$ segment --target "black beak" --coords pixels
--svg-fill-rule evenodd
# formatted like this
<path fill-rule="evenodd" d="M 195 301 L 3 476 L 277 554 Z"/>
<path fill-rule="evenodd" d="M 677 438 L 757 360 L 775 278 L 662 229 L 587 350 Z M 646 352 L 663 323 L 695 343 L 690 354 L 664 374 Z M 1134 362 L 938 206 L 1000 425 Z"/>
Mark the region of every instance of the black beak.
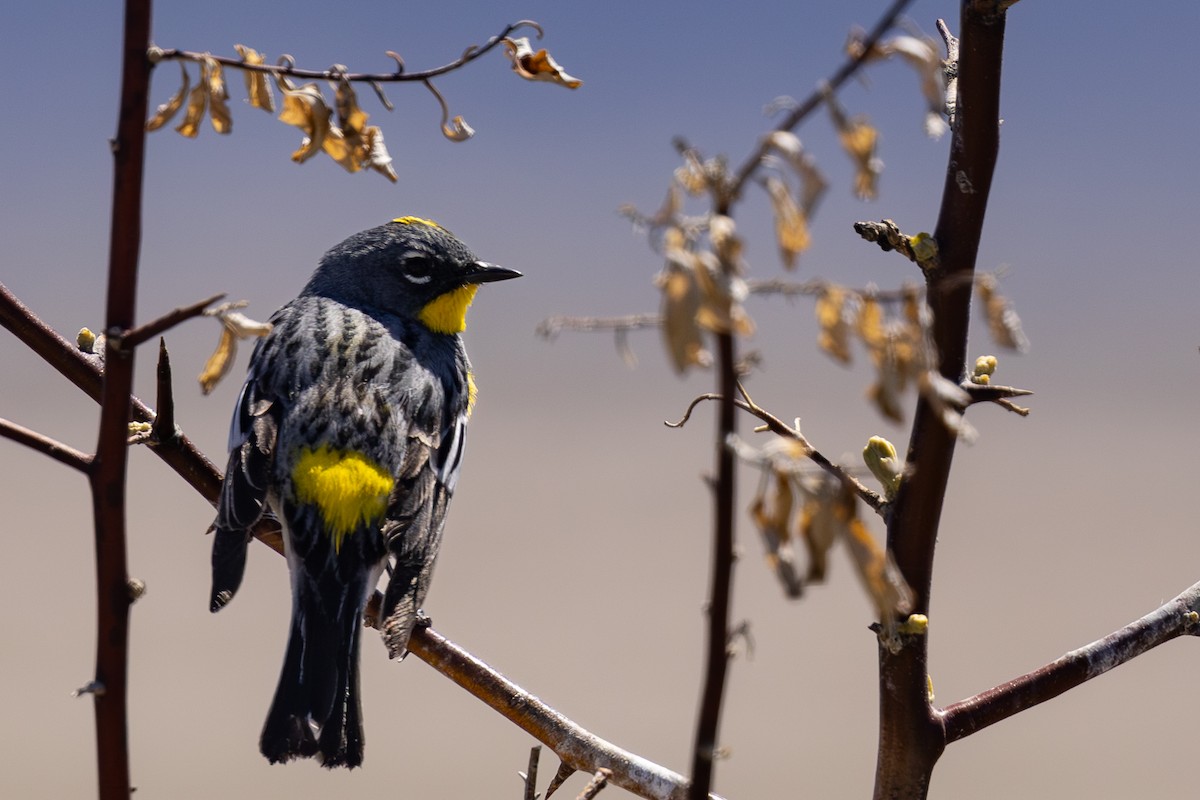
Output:
<path fill-rule="evenodd" d="M 521 272 L 482 261 L 476 261 L 466 266 L 463 276 L 464 283 L 477 284 L 506 280 L 523 276 Z"/>

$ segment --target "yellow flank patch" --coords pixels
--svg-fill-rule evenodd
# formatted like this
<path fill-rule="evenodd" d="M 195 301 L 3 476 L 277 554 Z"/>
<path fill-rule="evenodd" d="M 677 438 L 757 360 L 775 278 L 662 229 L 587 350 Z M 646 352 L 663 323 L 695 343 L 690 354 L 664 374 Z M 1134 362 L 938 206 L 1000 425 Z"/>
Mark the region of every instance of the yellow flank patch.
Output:
<path fill-rule="evenodd" d="M 471 415 L 477 398 L 478 389 L 473 372 L 468 370 L 467 377 L 468 398 L 467 413 L 468 419 Z"/>
<path fill-rule="evenodd" d="M 379 521 L 386 511 L 388 499 L 394 485 L 394 478 L 374 461 L 359 453 L 339 450 L 323 446 L 317 449 L 301 449 L 291 476 L 297 501 L 303 504 L 315 505 L 319 509 L 328 534 L 332 538 L 335 550 L 339 551 L 344 538 L 362 524 L 370 525 Z"/>
<path fill-rule="evenodd" d="M 444 334 L 456 334 L 466 329 L 466 311 L 472 302 L 478 288 L 478 284 L 467 284 L 438 296 L 421 309 L 418 316 L 421 322 L 432 331 Z"/>
<path fill-rule="evenodd" d="M 391 220 L 394 222 L 402 224 L 417 225 L 424 225 L 438 229 L 443 229 L 440 225 L 434 221 L 413 216 L 404 216 Z"/>

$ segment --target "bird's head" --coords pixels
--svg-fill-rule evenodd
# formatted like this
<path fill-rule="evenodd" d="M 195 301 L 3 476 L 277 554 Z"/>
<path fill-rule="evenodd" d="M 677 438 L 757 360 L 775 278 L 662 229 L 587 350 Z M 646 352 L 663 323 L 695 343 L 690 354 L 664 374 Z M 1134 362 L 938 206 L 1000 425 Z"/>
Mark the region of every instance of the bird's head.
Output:
<path fill-rule="evenodd" d="M 480 260 L 456 237 L 437 223 L 417 217 L 406 216 L 351 236 L 325 254 L 305 291 L 357 306 L 373 307 L 419 322 L 435 333 L 456 334 L 465 329 L 465 315 L 479 284 L 519 277 L 522 273 Z"/>

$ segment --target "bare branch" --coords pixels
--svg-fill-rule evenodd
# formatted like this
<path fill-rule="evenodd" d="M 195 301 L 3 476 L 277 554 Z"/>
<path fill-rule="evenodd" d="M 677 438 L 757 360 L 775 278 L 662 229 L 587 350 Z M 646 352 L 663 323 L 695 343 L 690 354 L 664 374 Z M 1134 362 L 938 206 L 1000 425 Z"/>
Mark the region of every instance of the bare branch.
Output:
<path fill-rule="evenodd" d="M 127 700 L 130 605 L 126 539 L 127 440 L 134 366 L 132 354 L 120 347 L 120 335 L 134 326 L 137 290 L 147 109 L 151 65 L 145 54 L 150 44 L 150 0 L 125 0 L 122 76 L 117 130 L 112 146 L 114 163 L 105 323 L 107 339 L 103 377 L 100 389 L 100 424 L 93 469 L 89 473 L 95 531 L 97 640 L 95 681 L 103 685 L 105 692 L 94 696 L 99 797 L 103 800 L 128 800 L 131 790 L 129 762 Z"/>
<path fill-rule="evenodd" d="M 512 33 L 524 27 L 534 27 L 540 39 L 542 32 L 540 26 L 531 20 L 523 20 L 510 24 L 482 45 L 468 47 L 461 57 L 441 66 L 417 72 L 406 72 L 402 61 L 390 51 L 387 55 L 398 59 L 397 71 L 389 73 L 344 73 L 333 69 L 319 70 L 300 69 L 290 64 L 277 65 L 251 64 L 239 59 L 177 49 L 150 48 L 149 52 L 151 61 L 181 60 L 196 61 L 211 59 L 224 66 L 255 72 L 261 72 L 304 79 L 331 80 L 342 78 L 349 81 L 376 84 L 403 82 L 425 81 L 460 68 L 479 58 L 500 44 Z"/>
<path fill-rule="evenodd" d="M 939 715 L 945 726 L 947 743 L 958 740 L 1020 712 L 1053 698 L 1134 658 L 1163 643 L 1184 635 L 1200 636 L 1200 583 L 1197 583 L 1154 611 L 1101 639 L 1068 653 L 1043 667 L 943 709 Z"/>
<path fill-rule="evenodd" d="M 956 382 L 964 375 L 973 278 L 999 145 L 999 104 L 1006 15 L 992 2 L 967 2 L 960 5 L 962 40 L 958 103 L 937 223 L 931 240 L 937 249 L 937 267 L 924 269 L 933 324 L 931 334 L 939 372 L 947 380 Z M 874 798 L 926 798 L 933 768 L 946 745 L 944 726 L 931 704 L 928 689 L 928 637 L 920 635 L 895 652 L 882 644 L 878 650 L 880 703 L 878 751 Z M 947 428 L 931 394 L 922 393 L 918 398 L 907 451 L 907 474 L 896 496 L 888 522 L 887 546 L 914 594 L 912 614 L 929 614 L 935 548 L 958 433 Z"/>
<path fill-rule="evenodd" d="M 795 128 L 824 103 L 827 95 L 835 91 L 858 71 L 874 49 L 876 44 L 893 26 L 911 0 L 895 0 L 861 42 L 861 50 L 849 58 L 828 78 L 821 82 L 805 100 L 797 105 L 774 127 L 775 131 L 789 131 Z M 728 207 L 740 194 L 746 183 L 756 172 L 769 150 L 768 137 L 763 137 L 759 144 L 738 169 L 728 187 L 725 208 L 719 209 L 720 213 L 727 213 Z"/>
<path fill-rule="evenodd" d="M 594 774 L 589 782 L 577 797 L 577 800 L 592 800 L 606 787 L 611 775 L 612 771 L 602 768 Z"/>
<path fill-rule="evenodd" d="M 681 800 L 687 796 L 687 779 L 598 737 L 573 722 L 481 661 L 430 628 L 417 628 L 409 643 L 410 651 L 554 751 L 571 771 L 583 771 L 591 774 L 602 768 L 612 770 L 612 783 L 643 798 Z"/>
<path fill-rule="evenodd" d="M 120 339 L 120 346 L 124 349 L 131 349 L 189 319 L 202 315 L 209 305 L 225 297 L 224 293 L 219 293 L 199 302 L 183 307 L 177 308 L 155 320 L 127 331 Z"/>
<path fill-rule="evenodd" d="M 0 436 L 19 443 L 86 474 L 92 467 L 93 457 L 49 437 L 0 417 Z"/>
<path fill-rule="evenodd" d="M 522 779 L 524 784 L 523 800 L 539 800 L 536 791 L 537 774 L 541 750 L 541 745 L 531 747 L 528 765 L 526 773 L 518 773 Z"/>
<path fill-rule="evenodd" d="M 745 400 L 734 400 L 734 404 L 739 408 L 757 417 L 766 423 L 765 429 L 784 437 L 794 440 L 804 448 L 807 457 L 822 469 L 851 487 L 858 497 L 880 515 L 885 515 L 888 507 L 887 502 L 883 497 L 866 486 L 847 469 L 833 462 L 812 446 L 799 430 L 786 424 L 780 419 L 751 401 L 739 385 Z M 665 421 L 667 427 L 678 428 L 686 424 L 695 408 L 702 402 L 720 400 L 720 395 L 707 393 L 694 398 L 687 408 L 683 417 L 676 422 Z"/>
<path fill-rule="evenodd" d="M 613 317 L 579 317 L 563 315 L 552 316 L 542 321 L 536 328 L 536 334 L 541 337 L 552 340 L 563 331 L 581 332 L 614 331 L 618 332 L 661 327 L 663 323 L 662 315 L 653 313 L 644 313 Z"/>

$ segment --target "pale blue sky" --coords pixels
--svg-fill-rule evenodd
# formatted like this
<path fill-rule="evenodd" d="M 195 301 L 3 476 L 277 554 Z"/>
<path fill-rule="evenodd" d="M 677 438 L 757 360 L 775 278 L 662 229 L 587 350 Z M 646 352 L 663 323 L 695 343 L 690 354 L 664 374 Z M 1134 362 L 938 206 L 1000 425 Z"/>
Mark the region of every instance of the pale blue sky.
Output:
<path fill-rule="evenodd" d="M 884 3 L 374 2 L 218 2 L 158 4 L 153 30 L 157 45 L 232 55 L 235 42 L 315 68 L 390 69 L 389 48 L 415 69 L 441 64 L 520 17 L 545 25 L 544 45 L 584 86 L 575 91 L 517 80 L 499 50 L 437 85 L 478 134 L 464 145 L 440 137 L 436 102 L 420 87 L 391 87 L 392 115 L 361 90 L 362 103 L 384 130 L 401 182 L 344 173 L 327 160 L 291 164 L 300 133 L 243 104 L 237 75 L 229 75 L 235 132 L 222 138 L 206 126 L 194 142 L 165 129 L 149 137 L 140 309 L 143 320 L 221 290 L 250 302 L 249 313 L 263 318 L 298 291 L 321 252 L 349 234 L 404 213 L 433 217 L 453 229 L 483 257 L 525 271 L 522 281 L 483 289 L 466 335 L 482 388 L 467 463 L 428 608 L 439 629 L 597 733 L 679 771 L 686 769 L 700 675 L 701 610 L 707 579 L 707 494 L 698 478 L 711 462 L 709 415 L 680 432 L 662 429 L 711 378 L 672 376 L 653 332 L 630 337 L 641 365 L 624 368 L 606 336 L 565 336 L 551 345 L 532 337 L 536 322 L 552 313 L 613 314 L 654 309 L 657 258 L 614 212 L 622 202 L 657 208 L 676 162 L 673 135 L 739 163 L 768 125 L 761 108 L 778 95 L 803 96 L 834 67 L 851 24 L 871 25 Z M 1200 367 L 1193 223 L 1199 171 L 1195 3 L 1023 2 L 1010 12 L 1002 102 L 1002 146 L 979 267 L 1008 269 L 1003 285 L 1034 344 L 1029 356 L 1001 355 L 1000 379 L 1037 390 L 1028 420 L 985 407 L 971 412 L 982 439 L 958 454 L 935 576 L 931 641 L 937 702 L 951 702 L 1039 665 L 1140 615 L 1200 578 L 1200 544 L 1192 511 Z M 134 610 L 132 724 L 134 782 L 155 796 L 330 795 L 404 790 L 411 796 L 516 796 L 530 740 L 415 660 L 390 666 L 379 647 L 364 647 L 367 767 L 332 776 L 308 764 L 268 768 L 255 746 L 282 652 L 287 602 L 282 561 L 258 549 L 239 602 L 215 617 L 206 612 L 209 508 L 147 454 L 132 464 L 131 568 L 151 589 Z M 119 4 L 21 4 L 0 32 L 9 111 L 0 129 L 0 279 L 62 333 L 101 325 L 120 35 Z M 734 663 L 717 789 L 732 797 L 865 796 L 873 775 L 875 668 L 867 605 L 840 553 L 829 585 L 790 605 L 780 599 L 749 523 L 741 527 L 735 615 L 754 624 L 756 656 Z M 0 496 L 9 555 L 0 568 L 1 701 L 16 722 L 0 732 L 0 795 L 88 795 L 93 779 L 91 706 L 66 694 L 89 679 L 93 645 L 90 524 L 84 481 L 9 442 L 0 441 Z M 1176 642 L 1092 686 L 951 747 L 935 775 L 933 797 L 1055 797 L 1185 796 L 1191 781 L 1194 647 Z M 881 199 L 862 204 L 850 192 L 851 168 L 824 116 L 798 131 L 831 182 L 797 275 L 890 287 L 916 275 L 909 264 L 857 241 L 852 221 L 892 217 L 906 230 L 933 230 L 948 143 L 924 139 L 916 77 L 888 63 L 841 95 L 849 112 L 869 114 L 882 133 Z M 758 400 L 785 418 L 802 416 L 806 433 L 831 456 L 852 459 L 870 434 L 906 439 L 861 399 L 871 377 L 862 361 L 846 371 L 817 352 L 810 302 L 752 304 L 765 366 L 752 385 Z M 93 405 L 9 339 L 0 337 L 0 414 L 88 449 L 95 438 Z M 217 337 L 216 325 L 195 321 L 167 336 L 176 366 L 180 425 L 219 461 L 237 378 L 202 399 L 192 380 Z M 766 204 L 755 195 L 738 211 L 753 276 L 781 275 Z M 927 33 L 957 5 L 919 0 L 908 16 Z M 175 92 L 177 67 L 156 71 L 151 107 Z M 144 355 L 137 384 L 149 395 L 152 362 Z M 980 325 L 972 355 L 994 350 Z"/>

